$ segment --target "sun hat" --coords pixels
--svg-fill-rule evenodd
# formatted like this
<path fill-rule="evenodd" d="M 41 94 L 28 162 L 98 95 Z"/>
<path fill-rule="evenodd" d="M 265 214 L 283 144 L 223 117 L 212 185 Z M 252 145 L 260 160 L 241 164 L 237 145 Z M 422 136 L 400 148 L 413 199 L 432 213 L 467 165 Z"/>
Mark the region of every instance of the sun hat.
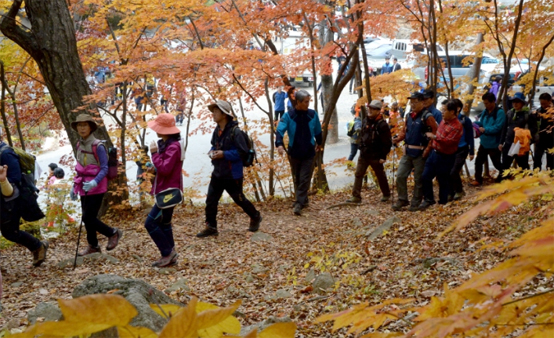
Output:
<path fill-rule="evenodd" d="M 76 119 L 76 120 L 71 123 L 71 127 L 76 131 L 77 131 L 77 124 L 81 122 L 88 122 L 90 126 L 91 130 L 91 133 L 98 129 L 98 125 L 97 124 L 92 116 L 88 114 L 83 113 L 79 115 L 78 115 Z"/>
<path fill-rule="evenodd" d="M 174 115 L 167 113 L 162 113 L 157 115 L 155 119 L 148 122 L 148 127 L 157 133 L 164 135 L 168 135 L 179 134 L 180 130 L 176 127 Z"/>
<path fill-rule="evenodd" d="M 222 100 L 216 100 L 216 102 L 209 105 L 208 104 L 208 108 L 212 113 L 215 107 L 217 107 L 225 114 L 235 118 L 235 114 L 234 113 L 231 105 L 229 102 Z"/>
<path fill-rule="evenodd" d="M 378 100 L 372 100 L 370 104 L 369 105 L 370 108 L 379 109 L 383 108 L 382 107 L 382 102 Z"/>
<path fill-rule="evenodd" d="M 514 94 L 515 95 L 508 100 L 511 101 L 520 101 L 524 103 L 522 104 L 527 104 L 527 102 L 523 93 L 522 92 L 518 92 Z"/>

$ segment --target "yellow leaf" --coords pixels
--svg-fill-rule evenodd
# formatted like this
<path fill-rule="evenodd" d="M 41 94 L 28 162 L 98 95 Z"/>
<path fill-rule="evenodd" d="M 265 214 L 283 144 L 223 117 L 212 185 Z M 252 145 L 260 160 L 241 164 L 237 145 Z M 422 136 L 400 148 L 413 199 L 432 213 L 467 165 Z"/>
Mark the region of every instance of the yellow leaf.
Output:
<path fill-rule="evenodd" d="M 182 338 L 197 337 L 197 333 L 198 327 L 196 310 L 197 298 L 193 297 L 187 306 L 180 311 L 175 314 L 164 328 L 160 334 L 158 338 L 175 338 L 177 337 Z"/>
<path fill-rule="evenodd" d="M 119 295 L 101 294 L 96 295 L 89 295 L 69 300 L 58 300 L 61 312 L 63 313 L 65 321 L 69 322 L 73 322 L 97 324 L 105 324 L 109 327 L 118 326 L 126 326 L 138 313 L 134 306 L 130 304 L 126 299 Z"/>
<path fill-rule="evenodd" d="M 258 334 L 258 338 L 294 338 L 297 326 L 294 322 L 289 322 L 285 323 L 275 323 L 268 327 Z"/>
<path fill-rule="evenodd" d="M 153 331 L 147 328 L 143 327 L 135 327 L 128 325 L 124 327 L 117 327 L 119 336 L 119 338 L 158 338 L 157 334 Z"/>
<path fill-rule="evenodd" d="M 236 334 L 240 333 L 241 326 L 236 318 L 232 317 L 232 314 L 240 305 L 242 301 L 238 301 L 229 307 L 221 308 L 211 304 L 200 302 L 196 305 L 196 310 L 198 314 L 198 333 L 201 338 L 217 338 L 221 337 L 223 333 L 229 333 Z"/>
<path fill-rule="evenodd" d="M 168 316 L 171 318 L 172 317 L 182 308 L 181 306 L 174 304 L 160 304 L 162 305 L 154 304 L 150 304 L 151 309 L 161 316 L 165 318 Z"/>
<path fill-rule="evenodd" d="M 83 335 L 89 334 L 105 330 L 114 326 L 109 324 L 103 324 L 86 322 L 72 321 L 61 321 L 57 322 L 47 322 L 41 323 L 36 325 L 36 335 L 54 335 L 60 337 Z"/>

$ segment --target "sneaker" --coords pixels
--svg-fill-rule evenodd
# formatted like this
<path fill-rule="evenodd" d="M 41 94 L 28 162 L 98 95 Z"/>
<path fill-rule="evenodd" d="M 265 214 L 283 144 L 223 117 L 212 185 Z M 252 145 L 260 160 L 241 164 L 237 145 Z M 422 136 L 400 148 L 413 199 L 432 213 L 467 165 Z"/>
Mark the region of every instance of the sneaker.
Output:
<path fill-rule="evenodd" d="M 46 258 L 46 254 L 49 246 L 49 243 L 46 241 L 42 242 L 39 248 L 32 252 L 33 254 L 33 266 L 38 267 L 44 262 Z"/>
<path fill-rule="evenodd" d="M 101 249 L 99 246 L 95 247 L 89 245 L 86 249 L 78 253 L 78 256 L 86 256 L 95 253 L 101 253 Z"/>
<path fill-rule="evenodd" d="M 250 227 L 249 225 L 248 231 L 252 232 L 256 232 L 259 230 L 260 224 L 263 218 L 260 213 L 257 218 L 251 218 L 250 223 Z"/>
<path fill-rule="evenodd" d="M 210 236 L 218 236 L 219 233 L 218 232 L 217 228 L 212 227 L 206 224 L 206 225 L 205 229 L 197 234 L 196 237 L 201 238 L 207 237 Z"/>
<path fill-rule="evenodd" d="M 475 180 L 476 181 L 471 182 L 470 185 L 476 187 L 480 186 L 483 184 L 479 182 Z"/>
<path fill-rule="evenodd" d="M 294 210 L 293 211 L 295 215 L 300 216 L 302 215 L 302 207 L 300 203 L 296 203 L 294 207 Z"/>
<path fill-rule="evenodd" d="M 110 238 L 109 236 L 107 247 L 106 245 L 106 250 L 110 251 L 116 248 L 120 239 L 122 236 L 122 231 L 118 229 L 116 229 L 116 231 Z"/>
<path fill-rule="evenodd" d="M 381 197 L 380 202 L 386 202 L 390 201 L 390 196 L 382 196 L 382 199 Z"/>
<path fill-rule="evenodd" d="M 462 199 L 465 195 L 465 192 L 461 191 L 463 192 L 459 192 L 455 193 L 454 197 L 453 195 L 453 200 L 458 200 Z"/>
<path fill-rule="evenodd" d="M 351 203 L 360 204 L 362 200 L 358 197 L 353 196 L 351 197 L 347 200 L 346 199 L 346 203 Z"/>
<path fill-rule="evenodd" d="M 434 201 L 430 201 L 424 200 L 419 206 L 419 210 L 424 210 L 435 204 L 435 202 Z"/>
<path fill-rule="evenodd" d="M 395 204 L 392 207 L 392 208 L 394 211 L 398 211 L 402 209 L 404 207 L 409 205 L 409 202 L 407 201 L 401 200 L 397 200 Z"/>
<path fill-rule="evenodd" d="M 161 258 L 153 263 L 152 264 L 153 267 L 164 267 L 172 265 L 176 263 L 178 255 L 174 249 L 173 249 L 169 255 Z"/>

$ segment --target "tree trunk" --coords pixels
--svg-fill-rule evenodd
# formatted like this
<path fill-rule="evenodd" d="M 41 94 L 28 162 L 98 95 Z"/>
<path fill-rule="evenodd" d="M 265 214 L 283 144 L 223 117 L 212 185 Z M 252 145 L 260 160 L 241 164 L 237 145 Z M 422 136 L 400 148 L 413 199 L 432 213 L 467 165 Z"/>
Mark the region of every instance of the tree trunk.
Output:
<path fill-rule="evenodd" d="M 333 78 L 332 74 L 328 75 L 321 74 L 322 105 L 324 107 L 328 107 L 331 100 L 332 94 L 335 89 L 333 82 Z M 339 140 L 338 130 L 339 126 L 338 117 L 336 107 L 334 107 L 329 124 L 328 128 L 329 133 L 327 142 L 330 144 L 336 144 Z M 333 32 L 329 28 L 327 20 L 323 20 L 320 25 L 319 36 L 320 46 L 324 46 L 328 43 L 333 41 Z M 330 63 L 332 62 L 331 58 L 326 57 L 326 62 Z M 316 90 L 313 95 L 317 95 Z"/>
<path fill-rule="evenodd" d="M 1 92 L 0 105 L 0 111 L 2 118 L 7 141 L 10 146 L 13 147 L 13 143 L 11 138 L 11 134 L 9 128 L 8 122 L 5 110 L 5 103 L 6 95 L 5 97 L 6 84 L 5 75 L 4 64 L 1 60 L 0 63 L 0 84 L 2 88 Z"/>
<path fill-rule="evenodd" d="M 19 25 L 16 18 L 22 4 L 22 0 L 15 0 L 7 15 L 0 21 L 0 30 L 4 35 L 24 49 L 37 63 L 69 138 L 75 153 L 78 135 L 72 131 L 71 124 L 79 113 L 86 112 L 94 116 L 101 122 L 98 112 L 89 105 L 81 110 L 74 112 L 77 108 L 84 106 L 83 97 L 92 93 L 87 82 L 78 53 L 73 22 L 67 4 L 66 0 L 52 0 L 48 1 L 30 0 L 25 0 L 25 11 L 31 24 L 30 28 Z M 110 139 L 104 126 L 102 124 L 95 133 L 97 137 L 108 142 L 108 146 L 112 146 Z"/>

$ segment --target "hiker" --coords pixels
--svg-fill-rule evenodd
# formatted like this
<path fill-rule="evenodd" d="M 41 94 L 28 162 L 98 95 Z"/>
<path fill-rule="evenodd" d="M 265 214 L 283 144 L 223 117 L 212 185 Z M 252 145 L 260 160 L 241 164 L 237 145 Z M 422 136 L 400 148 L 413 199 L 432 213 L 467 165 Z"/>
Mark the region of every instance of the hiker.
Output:
<path fill-rule="evenodd" d="M 75 121 L 71 123 L 71 127 L 79 134 L 79 140 L 75 155 L 77 163 L 75 168 L 76 172 L 74 179 L 74 185 L 70 192 L 71 199 L 75 201 L 80 195 L 82 214 L 82 221 L 85 225 L 87 232 L 87 239 L 88 245 L 86 249 L 78 253 L 79 256 L 84 256 L 102 251 L 98 244 L 97 231 L 108 238 L 106 250 L 110 251 L 116 248 L 122 236 L 122 230 L 110 227 L 98 219 L 98 214 L 105 194 L 108 186 L 108 180 L 106 176 L 108 172 L 108 154 L 105 145 L 94 137 L 93 132 L 99 127 L 91 115 L 83 113 L 79 115 Z"/>
<path fill-rule="evenodd" d="M 468 156 L 471 162 L 474 158 L 474 135 L 473 124 L 469 116 L 466 116 L 463 111 L 464 105 L 460 99 L 453 99 L 457 106 L 457 117 L 463 127 L 463 134 L 459 142 L 457 152 L 456 150 L 454 164 L 450 174 L 451 180 L 451 185 L 452 189 L 449 193 L 449 200 L 460 200 L 465 194 L 463 187 L 461 176 L 461 172 Z M 448 101 L 444 101 L 442 110 L 443 114 L 447 114 L 447 105 Z"/>
<path fill-rule="evenodd" d="M 442 120 L 442 113 L 436 108 L 434 104 L 436 99 L 434 90 L 427 89 L 423 91 L 424 99 L 424 104 L 425 108 L 431 112 L 438 126 Z"/>
<path fill-rule="evenodd" d="M 314 159 L 322 142 L 322 131 L 320 121 L 317 113 L 313 110 L 309 108 L 311 96 L 306 90 L 300 90 L 295 93 L 296 103 L 294 108 L 283 116 L 277 128 L 275 145 L 281 157 L 285 152 L 284 145 L 284 136 L 287 132 L 289 137 L 288 150 L 288 155 L 291 167 L 295 190 L 295 195 L 296 199 L 293 209 L 294 214 L 298 216 L 302 215 L 302 210 L 308 203 L 308 192 L 314 168 Z"/>
<path fill-rule="evenodd" d="M 281 85 L 273 95 L 273 101 L 275 105 L 274 108 L 275 112 L 275 116 L 274 121 L 279 121 L 282 117 L 284 113 L 285 109 L 285 100 L 287 97 L 287 93 L 283 91 Z"/>
<path fill-rule="evenodd" d="M 393 62 L 392 67 L 392 72 L 397 72 L 395 71 L 401 70 L 401 66 L 398 62 L 398 60 L 396 56 L 393 56 L 392 59 Z"/>
<path fill-rule="evenodd" d="M 377 178 L 382 194 L 381 202 L 385 202 L 389 201 L 391 193 L 384 168 L 384 164 L 392 146 L 391 133 L 388 125 L 381 111 L 382 105 L 381 101 L 377 100 L 373 100 L 369 106 L 369 113 L 363 123 L 360 141 L 360 155 L 356 168 L 354 185 L 352 191 L 352 197 L 346 201 L 352 203 L 361 203 L 361 195 L 362 181 L 366 173 L 368 166 L 371 166 Z"/>
<path fill-rule="evenodd" d="M 1 152 L 0 159 L 0 189 L 1 193 L 0 200 L 0 230 L 3 237 L 10 241 L 26 247 L 33 255 L 33 266 L 38 267 L 45 261 L 48 247 L 49 245 L 47 241 L 41 241 L 27 232 L 20 230 L 20 221 L 27 206 L 24 204 L 18 188 L 20 186 L 22 178 L 22 173 L 18 157 L 12 148 L 7 145 L 3 140 L 3 129 L 0 127 L 0 148 Z"/>
<path fill-rule="evenodd" d="M 183 188 L 182 169 L 185 153 L 184 145 L 181 141 L 180 130 L 176 127 L 174 117 L 168 113 L 161 113 L 153 120 L 148 122 L 148 127 L 157 133 L 160 140 L 151 142 L 150 149 L 153 163 L 156 173 L 154 183 L 152 187 L 151 194 L 155 196 L 160 193 L 168 192 L 178 194 L 182 193 Z M 175 250 L 174 238 L 171 223 L 175 205 L 159 205 L 157 198 L 155 203 L 149 213 L 145 222 L 145 227 L 159 250 L 161 255 L 160 259 L 151 264 L 155 267 L 164 267 L 177 263 L 178 254 Z"/>
<path fill-rule="evenodd" d="M 542 171 L 542 157 L 546 152 L 546 170 L 554 170 L 554 154 L 549 152 L 548 149 L 554 148 L 554 106 L 551 95 L 547 93 L 543 93 L 539 96 L 540 108 L 535 112 L 538 123 L 538 130 L 535 143 L 534 162 L 534 169 L 538 168 Z"/>
<path fill-rule="evenodd" d="M 218 236 L 217 219 L 219 201 L 224 191 L 228 193 L 235 203 L 241 207 L 250 218 L 249 231 L 254 232 L 258 231 L 262 218 L 261 214 L 243 193 L 243 166 L 242 157 L 249 152 L 247 141 L 244 135 L 239 129 L 231 104 L 222 100 L 216 100 L 216 102 L 209 105 L 208 109 L 212 112 L 214 121 L 217 125 L 213 133 L 211 142 L 212 146 L 208 154 L 214 167 L 211 178 L 206 199 L 205 215 L 205 228 L 195 236 L 199 237 Z"/>
<path fill-rule="evenodd" d="M 475 124 L 478 128 L 480 143 L 474 166 L 475 169 L 474 180 L 471 184 L 473 186 L 481 186 L 483 183 L 482 171 L 483 173 L 483 165 L 487 162 L 489 157 L 499 173 L 496 181 L 500 182 L 502 173 L 501 151 L 499 148 L 500 140 L 502 131 L 506 122 L 506 116 L 503 109 L 496 105 L 496 98 L 494 94 L 488 92 L 481 96 L 485 109 L 477 118 Z"/>
<path fill-rule="evenodd" d="M 412 111 L 406 116 L 406 122 L 401 130 L 399 131 L 399 135 L 393 138 L 393 143 L 397 145 L 404 140 L 404 154 L 400 161 L 397 173 L 397 187 L 398 199 L 392 208 L 396 211 L 400 210 L 405 206 L 410 205 L 409 211 L 417 211 L 423 197 L 422 184 L 422 175 L 425 165 L 425 161 L 431 150 L 431 145 L 425 133 L 430 132 L 436 135 L 437 128 L 437 124 L 433 116 L 425 107 L 425 99 L 423 94 L 419 92 L 413 92 L 409 98 Z M 414 171 L 414 190 L 411 204 L 408 200 L 407 180 L 413 169 Z"/>
<path fill-rule="evenodd" d="M 527 103 L 523 93 L 518 92 L 509 100 L 512 102 L 513 108 L 506 113 L 506 120 L 500 138 L 499 148 L 502 152 L 502 169 L 505 170 L 509 169 L 515 159 L 519 167 L 523 169 L 530 169 L 529 163 L 530 141 L 533 140 L 537 132 L 537 125 L 536 114 L 530 114 L 529 107 L 524 107 Z M 511 146 L 517 142 L 518 140 L 520 145 L 520 150 L 515 154 L 510 153 Z M 503 171 L 500 180 L 505 178 Z"/>
<path fill-rule="evenodd" d="M 54 170 L 59 167 L 58 166 L 56 163 L 50 163 L 48 166 L 49 170 L 48 173 L 47 182 L 47 186 L 53 184 L 53 183 L 56 179 L 55 175 L 54 174 Z"/>
<path fill-rule="evenodd" d="M 446 105 L 444 117 L 436 132 L 425 132 L 426 137 L 433 141 L 430 142 L 432 149 L 425 163 L 425 167 L 422 176 L 424 201 L 419 205 L 419 210 L 424 210 L 436 203 L 433 191 L 433 179 L 436 177 L 439 184 L 439 204 L 447 204 L 450 187 L 451 172 L 454 166 L 458 145 L 463 134 L 463 127 L 457 116 L 459 105 L 453 100 L 449 100 Z"/>
<path fill-rule="evenodd" d="M 356 155 L 359 148 L 359 141 L 360 132 L 362 127 L 362 123 L 359 115 L 360 113 L 360 109 L 355 103 L 351 109 L 351 113 L 355 118 L 347 123 L 347 134 L 350 138 L 351 149 L 350 154 L 347 161 L 352 161 Z"/>
<path fill-rule="evenodd" d="M 385 56 L 385 64 L 382 65 L 381 70 L 381 75 L 386 74 L 392 73 L 393 71 L 393 64 L 390 63 L 390 58 L 389 56 Z"/>

